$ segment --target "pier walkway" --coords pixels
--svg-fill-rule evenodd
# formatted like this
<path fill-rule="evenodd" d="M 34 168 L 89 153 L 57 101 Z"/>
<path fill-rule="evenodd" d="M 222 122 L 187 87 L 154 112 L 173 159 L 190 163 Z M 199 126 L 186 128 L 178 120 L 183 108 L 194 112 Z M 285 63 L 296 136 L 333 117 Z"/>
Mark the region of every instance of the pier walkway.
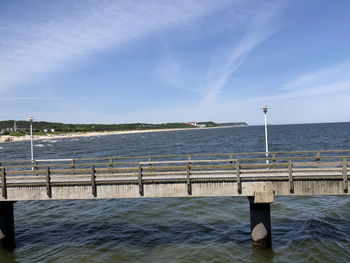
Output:
<path fill-rule="evenodd" d="M 259 247 L 271 247 L 271 238 L 270 205 L 276 196 L 348 195 L 348 182 L 350 150 L 332 150 L 330 151 L 311 151 L 271 152 L 266 159 L 265 152 L 251 153 L 205 154 L 119 157 L 67 159 L 45 159 L 37 160 L 33 163 L 27 160 L 21 160 L 1 161 L 0 166 L 1 187 L 0 206 L 0 237 L 2 247 L 14 247 L 14 240 L 13 202 L 27 200 L 54 200 L 77 199 L 116 198 L 144 198 L 234 196 L 248 197 L 250 201 L 251 221 L 251 232 L 253 245 Z"/>

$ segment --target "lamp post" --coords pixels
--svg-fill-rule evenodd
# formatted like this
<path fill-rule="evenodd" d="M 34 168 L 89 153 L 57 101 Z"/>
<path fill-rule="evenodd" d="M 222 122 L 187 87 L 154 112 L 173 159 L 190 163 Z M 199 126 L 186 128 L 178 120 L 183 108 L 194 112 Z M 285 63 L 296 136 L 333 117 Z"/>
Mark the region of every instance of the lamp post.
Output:
<path fill-rule="evenodd" d="M 34 162 L 33 146 L 33 124 L 32 126 L 34 118 L 33 117 L 29 117 L 28 120 L 30 123 L 30 132 L 31 148 L 31 162 L 33 166 Z M 32 170 L 34 170 L 34 167 L 32 166 Z"/>
<path fill-rule="evenodd" d="M 266 158 L 269 158 L 268 157 L 268 142 L 267 127 L 267 112 L 269 108 L 266 105 L 261 108 L 262 109 L 264 113 L 265 127 L 265 146 Z M 267 165 L 269 162 L 269 160 L 267 159 L 266 160 Z"/>

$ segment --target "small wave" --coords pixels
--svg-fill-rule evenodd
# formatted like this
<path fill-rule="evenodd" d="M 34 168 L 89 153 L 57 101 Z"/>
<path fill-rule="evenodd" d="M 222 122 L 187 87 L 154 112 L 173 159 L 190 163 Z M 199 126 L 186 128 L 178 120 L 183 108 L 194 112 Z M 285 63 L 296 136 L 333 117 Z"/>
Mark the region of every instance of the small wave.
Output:
<path fill-rule="evenodd" d="M 61 141 L 60 140 L 46 139 L 45 140 L 41 140 L 41 142 L 45 142 L 54 143 Z"/>
<path fill-rule="evenodd" d="M 45 147 L 45 145 L 43 144 L 36 144 L 33 146 L 38 147 Z"/>
<path fill-rule="evenodd" d="M 182 146 L 184 144 L 182 143 L 175 143 L 174 146 Z"/>

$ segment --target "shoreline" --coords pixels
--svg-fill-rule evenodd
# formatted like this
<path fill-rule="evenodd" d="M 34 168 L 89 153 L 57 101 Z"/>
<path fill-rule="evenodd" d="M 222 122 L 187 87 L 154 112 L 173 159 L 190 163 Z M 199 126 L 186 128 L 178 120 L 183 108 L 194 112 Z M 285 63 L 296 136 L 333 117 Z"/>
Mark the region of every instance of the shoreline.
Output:
<path fill-rule="evenodd" d="M 217 127 L 213 127 L 193 128 L 183 128 L 161 129 L 155 129 L 139 130 L 117 131 L 107 131 L 95 132 L 75 133 L 55 134 L 37 135 L 33 135 L 33 140 L 38 140 L 59 139 L 81 137 L 105 136 L 110 135 L 127 134 L 138 133 L 161 132 L 173 131 L 194 130 L 213 129 L 220 128 L 224 128 L 241 127 L 239 126 L 221 126 Z M 6 143 L 26 141 L 30 141 L 30 135 L 18 136 L 2 135 L 0 138 L 0 143 Z"/>

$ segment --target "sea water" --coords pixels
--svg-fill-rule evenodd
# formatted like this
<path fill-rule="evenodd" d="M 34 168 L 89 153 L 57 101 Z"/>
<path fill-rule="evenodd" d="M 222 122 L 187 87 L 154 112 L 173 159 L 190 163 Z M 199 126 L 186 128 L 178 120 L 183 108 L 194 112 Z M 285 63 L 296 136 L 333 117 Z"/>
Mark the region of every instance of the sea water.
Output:
<path fill-rule="evenodd" d="M 179 198 L 145 199 L 47 201 L 23 201 L 15 203 L 15 221 L 17 248 L 13 251 L 0 250 L 0 262 L 61 262 L 249 262 L 350 262 L 350 198 L 346 196 L 330 197 L 278 197 L 271 206 L 273 248 L 269 250 L 252 250 L 250 242 L 249 205 L 247 198 L 218 197 L 214 198 Z M 261 152 L 265 149 L 264 126 L 248 126 L 246 127 L 207 129 L 112 135 L 108 136 L 43 140 L 34 141 L 35 158 L 69 158 L 175 154 Z M 350 122 L 329 124 L 280 125 L 269 126 L 269 147 L 271 151 L 350 149 Z M 30 159 L 30 142 L 0 143 L 0 160 L 19 159 Z"/>

